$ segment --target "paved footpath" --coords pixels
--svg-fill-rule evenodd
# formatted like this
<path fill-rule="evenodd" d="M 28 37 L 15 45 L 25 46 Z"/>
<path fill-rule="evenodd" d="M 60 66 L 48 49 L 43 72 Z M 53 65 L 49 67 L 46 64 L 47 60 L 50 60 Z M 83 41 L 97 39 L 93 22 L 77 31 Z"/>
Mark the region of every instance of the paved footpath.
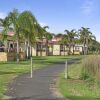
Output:
<path fill-rule="evenodd" d="M 59 63 L 52 65 L 51 65 L 47 67 L 42 69 L 38 69 L 33 72 L 33 79 L 32 77 L 31 79 L 29 74 L 24 74 L 14 79 L 12 83 L 10 83 L 8 87 L 9 87 L 8 91 L 6 95 L 10 97 L 12 98 L 9 100 L 66 100 L 60 96 L 58 96 L 54 94 L 54 90 L 52 88 L 52 85 L 55 84 L 54 80 L 57 79 L 58 76 L 60 72 L 62 72 L 64 69 L 65 64 L 64 62 L 60 63 L 59 61 Z M 72 63 L 75 61 L 73 60 L 70 62 L 68 63 Z M 53 90 L 53 92 L 51 91 Z"/>

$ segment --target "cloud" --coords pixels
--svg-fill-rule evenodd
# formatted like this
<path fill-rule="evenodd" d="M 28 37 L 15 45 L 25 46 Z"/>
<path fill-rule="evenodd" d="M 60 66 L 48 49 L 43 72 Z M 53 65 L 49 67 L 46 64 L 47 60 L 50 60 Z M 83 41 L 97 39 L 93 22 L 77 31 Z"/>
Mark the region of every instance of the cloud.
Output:
<path fill-rule="evenodd" d="M 87 15 L 91 14 L 94 10 L 94 0 L 84 0 L 84 2 L 81 8 L 82 8 L 82 13 Z"/>
<path fill-rule="evenodd" d="M 0 12 L 0 18 L 5 18 L 6 17 L 6 13 Z"/>
<path fill-rule="evenodd" d="M 41 22 L 39 23 L 41 27 L 48 26 L 50 26 L 48 24 L 44 22 Z M 46 31 L 50 32 L 51 30 L 51 28 L 47 28 Z"/>
<path fill-rule="evenodd" d="M 41 27 L 47 26 L 47 23 L 41 22 L 40 23 Z"/>

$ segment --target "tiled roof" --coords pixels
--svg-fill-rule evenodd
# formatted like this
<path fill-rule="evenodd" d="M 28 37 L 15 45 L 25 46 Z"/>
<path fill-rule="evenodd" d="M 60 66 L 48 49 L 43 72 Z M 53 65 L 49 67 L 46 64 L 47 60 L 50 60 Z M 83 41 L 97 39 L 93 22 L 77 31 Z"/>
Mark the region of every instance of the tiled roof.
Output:
<path fill-rule="evenodd" d="M 10 36 L 12 36 L 16 33 L 13 32 L 9 32 L 7 34 Z"/>

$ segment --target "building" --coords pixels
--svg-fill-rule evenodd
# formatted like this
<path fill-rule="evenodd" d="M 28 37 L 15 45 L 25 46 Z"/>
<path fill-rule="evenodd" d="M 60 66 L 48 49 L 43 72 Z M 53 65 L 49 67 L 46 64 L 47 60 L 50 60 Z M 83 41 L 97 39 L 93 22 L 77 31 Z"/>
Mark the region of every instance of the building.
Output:
<path fill-rule="evenodd" d="M 87 46 L 84 47 L 84 45 L 80 44 L 71 45 L 69 49 L 69 47 L 67 43 L 66 45 L 60 43 L 61 38 L 54 37 L 50 40 L 45 39 L 47 38 L 43 38 L 42 40 L 37 38 L 36 41 L 32 47 L 32 49 L 31 50 L 27 50 L 27 56 L 31 51 L 32 56 L 65 56 L 71 54 L 75 54 L 80 55 L 78 54 L 83 54 L 83 51 L 87 52 Z M 16 58 L 17 44 L 15 40 L 14 41 L 12 37 L 14 34 L 14 32 L 8 32 L 7 35 L 8 35 L 6 41 L 4 42 L 0 41 L 0 61 L 11 61 L 16 60 Z M 24 54 L 26 54 L 25 51 L 25 44 L 26 43 L 22 42 L 20 44 L 20 51 L 19 49 L 20 54 L 19 57 L 20 55 L 20 60 L 24 60 L 26 55 Z M 1 33 L 0 35 L 1 37 Z"/>
<path fill-rule="evenodd" d="M 56 38 L 52 38 L 54 39 L 48 41 L 48 45 L 47 42 L 44 38 L 43 41 L 37 41 L 37 42 L 32 48 L 32 55 L 35 56 L 62 56 L 66 55 L 64 56 L 69 55 L 69 48 L 67 44 L 65 45 L 59 43 L 60 39 Z M 70 54 L 77 54 L 75 55 L 83 54 L 83 50 L 87 51 L 87 46 L 83 47 L 85 46 L 81 44 L 75 44 L 73 47 L 73 44 L 70 48 Z"/>

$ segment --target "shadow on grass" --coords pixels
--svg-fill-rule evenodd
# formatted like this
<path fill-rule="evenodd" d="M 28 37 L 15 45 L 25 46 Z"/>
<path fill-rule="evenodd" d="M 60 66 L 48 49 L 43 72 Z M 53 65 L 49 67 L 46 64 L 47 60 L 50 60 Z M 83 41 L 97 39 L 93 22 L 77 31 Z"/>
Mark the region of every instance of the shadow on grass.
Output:
<path fill-rule="evenodd" d="M 52 56 L 48 57 L 45 57 L 40 56 L 36 57 L 33 57 L 33 63 L 44 63 L 55 64 L 60 62 L 63 61 L 63 63 L 65 58 L 65 62 L 67 60 L 73 59 L 71 60 L 80 60 L 80 58 L 76 58 L 70 57 L 71 58 L 65 57 L 65 56 L 58 59 L 56 59 L 57 55 L 55 58 L 55 55 L 52 59 Z M 13 65 L 11 64 L 17 64 L 26 65 L 30 64 L 30 59 L 26 59 L 28 60 L 21 61 L 18 63 L 15 61 L 1 62 L 0 61 L 0 65 L 9 64 Z M 60 61 L 60 60 L 61 60 L 62 61 Z"/>
<path fill-rule="evenodd" d="M 16 74 L 17 73 L 18 74 L 22 72 L 9 72 L 11 71 L 8 72 L 4 71 L 0 71 L 0 75 L 9 74 Z"/>
<path fill-rule="evenodd" d="M 69 96 L 65 97 L 68 98 L 70 100 L 100 100 L 100 98 L 96 97 L 89 97 L 77 96 Z"/>

